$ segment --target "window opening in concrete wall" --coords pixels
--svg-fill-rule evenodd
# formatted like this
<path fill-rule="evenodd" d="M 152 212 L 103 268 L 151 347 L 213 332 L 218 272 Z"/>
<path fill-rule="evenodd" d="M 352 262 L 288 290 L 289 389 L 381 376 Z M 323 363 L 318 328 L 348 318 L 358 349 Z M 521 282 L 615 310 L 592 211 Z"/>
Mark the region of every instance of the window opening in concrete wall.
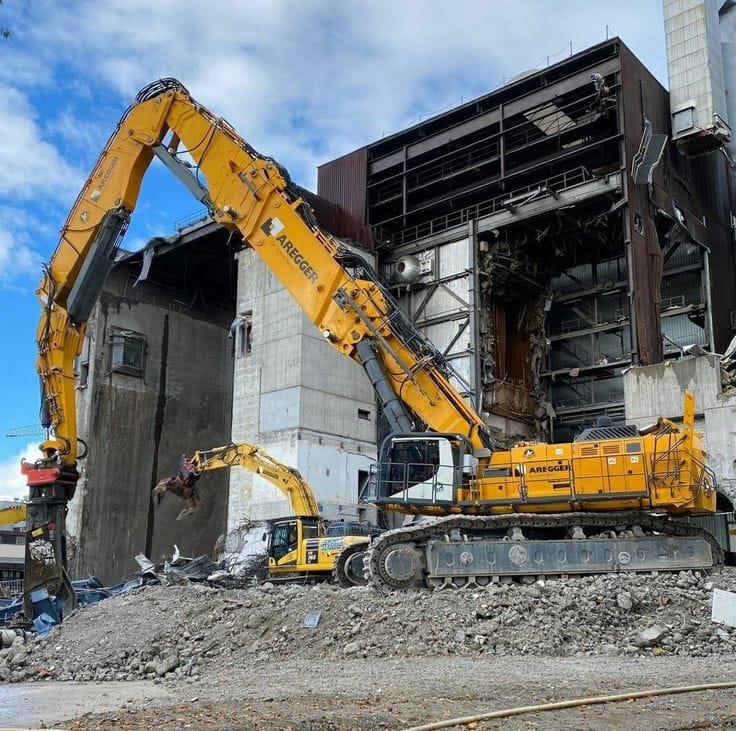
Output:
<path fill-rule="evenodd" d="M 361 500 L 363 496 L 369 485 L 369 480 L 370 474 L 368 470 L 358 469 L 358 499 Z M 359 515 L 361 511 L 365 512 L 365 509 L 359 509 Z"/>
<path fill-rule="evenodd" d="M 244 355 L 249 355 L 252 351 L 252 312 L 249 311 L 243 314 L 242 334 L 241 343 L 242 351 Z"/>
<path fill-rule="evenodd" d="M 234 339 L 233 346 L 233 355 L 237 358 L 241 358 L 251 354 L 252 350 L 252 311 L 247 311 L 237 316 L 230 329 L 230 337 Z"/>
<path fill-rule="evenodd" d="M 362 420 L 370 421 L 370 411 L 366 409 L 358 409 L 358 418 Z"/>
<path fill-rule="evenodd" d="M 110 372 L 119 373 L 140 378 L 144 376 L 146 342 L 145 337 L 141 334 L 125 330 L 111 331 L 110 338 L 111 349 L 110 360 Z"/>

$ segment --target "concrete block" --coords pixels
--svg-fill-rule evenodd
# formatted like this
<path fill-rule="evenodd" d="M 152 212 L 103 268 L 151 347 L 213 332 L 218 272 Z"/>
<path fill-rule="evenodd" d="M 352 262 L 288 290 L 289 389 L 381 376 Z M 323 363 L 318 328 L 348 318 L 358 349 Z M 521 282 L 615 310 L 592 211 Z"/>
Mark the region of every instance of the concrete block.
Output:
<path fill-rule="evenodd" d="M 371 410 L 375 412 L 374 403 L 375 398 L 370 382 L 363 369 L 359 364 L 339 353 L 322 338 L 315 330 L 315 336 L 305 335 L 301 342 L 301 385 L 307 388 L 353 399 L 370 405 Z M 329 428 L 325 426 L 325 431 L 330 432 Z"/>
<path fill-rule="evenodd" d="M 375 407 L 373 403 L 361 402 L 348 397 L 311 389 L 301 389 L 301 426 L 317 432 L 321 431 L 350 439 L 355 439 L 369 443 L 375 439 L 376 428 L 375 421 Z M 359 418 L 359 410 L 369 411 L 370 415 L 369 421 Z"/>
<path fill-rule="evenodd" d="M 660 416 L 677 417 L 682 415 L 682 399 L 684 391 L 688 389 L 696 393 L 696 411 L 701 413 L 707 409 L 720 405 L 718 399 L 721 389 L 720 370 L 718 356 L 688 356 L 656 365 L 631 368 L 625 373 L 623 378 L 627 420 L 634 422 L 644 419 L 650 421 Z"/>
<path fill-rule="evenodd" d="M 712 614 L 711 618 L 713 622 L 724 624 L 732 627 L 736 627 L 736 593 L 717 589 L 713 589 L 712 610 Z"/>
<path fill-rule="evenodd" d="M 261 393 L 258 432 L 265 433 L 286 429 L 297 428 L 303 421 L 301 411 L 301 396 L 303 389 L 297 386 L 276 391 Z"/>

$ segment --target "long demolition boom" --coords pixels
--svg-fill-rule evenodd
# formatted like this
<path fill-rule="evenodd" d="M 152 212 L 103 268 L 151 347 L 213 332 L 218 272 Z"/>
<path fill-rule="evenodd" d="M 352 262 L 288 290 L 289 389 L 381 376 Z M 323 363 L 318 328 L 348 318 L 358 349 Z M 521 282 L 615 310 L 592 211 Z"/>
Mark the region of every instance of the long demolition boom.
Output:
<path fill-rule="evenodd" d="M 37 292 L 43 307 L 37 331 L 38 351 L 37 366 L 42 390 L 42 424 L 48 431 L 39 461 L 22 465 L 30 488 L 25 593 L 42 584 L 52 588 L 72 607 L 74 599 L 65 571 L 64 516 L 78 479 L 79 442 L 76 425 L 74 359 L 80 353 L 87 321 L 108 273 L 138 197 L 142 179 L 154 155 L 209 209 L 213 219 L 231 230 L 239 231 L 334 348 L 364 365 L 394 432 L 425 426 L 437 432 L 463 434 L 477 450 L 491 446 L 489 434 L 481 418 L 450 382 L 450 368 L 432 344 L 407 320 L 368 264 L 318 227 L 310 209 L 279 163 L 258 154 L 230 125 L 193 100 L 182 84 L 174 79 L 163 79 L 145 87 L 120 121 L 75 202 L 62 229 L 60 239 Z M 36 558 L 52 547 L 56 563 Z"/>

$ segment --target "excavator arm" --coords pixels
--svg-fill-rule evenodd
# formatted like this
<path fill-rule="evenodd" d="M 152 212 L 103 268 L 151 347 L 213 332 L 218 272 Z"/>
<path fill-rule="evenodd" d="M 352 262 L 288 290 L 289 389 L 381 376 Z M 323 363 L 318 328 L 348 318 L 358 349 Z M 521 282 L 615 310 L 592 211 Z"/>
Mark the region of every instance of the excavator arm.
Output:
<path fill-rule="evenodd" d="M 405 316 L 367 263 L 317 226 L 310 209 L 280 164 L 258 154 L 229 124 L 195 102 L 177 79 L 163 79 L 144 88 L 118 124 L 75 202 L 62 229 L 60 239 L 37 292 L 43 308 L 37 331 L 38 351 L 37 365 L 42 393 L 41 422 L 48 432 L 39 461 L 22 465 L 30 488 L 25 592 L 42 585 L 62 595 L 67 606 L 73 606 L 73 595 L 65 571 L 64 516 L 78 479 L 77 464 L 80 447 L 76 426 L 74 359 L 80 352 L 88 319 L 108 273 L 136 202 L 144 173 L 155 155 L 209 210 L 214 220 L 241 234 L 334 348 L 364 365 L 394 432 L 427 427 L 436 432 L 463 434 L 477 450 L 492 446 L 486 425 L 450 382 L 451 370 L 442 356 Z M 57 561 L 45 559 L 52 550 Z"/>
<path fill-rule="evenodd" d="M 244 442 L 240 442 L 204 451 L 196 451 L 191 457 L 183 456 L 177 474 L 159 481 L 153 492 L 154 499 L 160 499 L 166 491 L 170 491 L 186 501 L 190 508 L 182 513 L 189 513 L 201 502 L 196 487 L 196 482 L 203 473 L 215 470 L 240 466 L 260 476 L 281 491 L 288 498 L 292 514 L 301 517 L 320 517 L 320 512 L 311 488 L 296 469 L 280 462 L 256 445 Z"/>

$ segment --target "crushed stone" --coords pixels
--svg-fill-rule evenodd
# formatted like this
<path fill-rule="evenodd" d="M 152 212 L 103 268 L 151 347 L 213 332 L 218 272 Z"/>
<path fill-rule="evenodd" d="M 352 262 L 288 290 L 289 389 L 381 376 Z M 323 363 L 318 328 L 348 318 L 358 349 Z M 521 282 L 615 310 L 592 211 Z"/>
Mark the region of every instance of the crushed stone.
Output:
<path fill-rule="evenodd" d="M 384 594 L 371 587 L 339 588 L 332 584 L 298 585 L 264 584 L 246 589 L 222 589 L 193 584 L 178 586 L 149 586 L 78 609 L 46 636 L 26 639 L 19 637 L 0 652 L 0 681 L 14 681 L 49 678 L 66 681 L 151 680 L 155 682 L 197 682 L 201 677 L 226 679 L 237 669 L 264 662 L 294 659 L 331 660 L 485 654 L 563 657 L 607 655 L 664 655 L 703 657 L 733 654 L 736 650 L 736 629 L 711 622 L 712 588 L 736 592 L 736 569 L 725 567 L 720 573 L 705 575 L 698 571 L 653 575 L 610 574 L 522 583 L 500 583 L 474 589 L 437 591 L 421 590 Z M 317 627 L 303 627 L 307 614 L 319 613 Z"/>

